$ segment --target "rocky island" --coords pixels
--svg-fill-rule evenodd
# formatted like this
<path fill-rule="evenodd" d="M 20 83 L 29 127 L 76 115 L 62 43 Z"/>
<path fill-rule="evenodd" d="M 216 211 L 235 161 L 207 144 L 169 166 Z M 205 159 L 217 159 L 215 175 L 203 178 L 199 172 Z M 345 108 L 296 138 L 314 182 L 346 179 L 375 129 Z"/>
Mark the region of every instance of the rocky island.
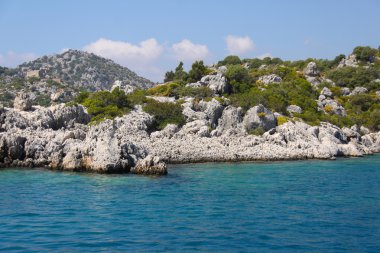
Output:
<path fill-rule="evenodd" d="M 359 156 L 380 152 L 380 62 L 378 50 L 365 47 L 356 47 L 350 56 L 339 56 L 333 60 L 310 59 L 292 62 L 274 58 L 240 60 L 237 56 L 229 56 L 212 66 L 204 66 L 202 61 L 195 62 L 189 72 L 184 71 L 182 63 L 174 71 L 166 72 L 165 83 L 156 85 L 130 71 L 99 57 L 85 53 L 71 50 L 61 55 L 46 57 L 22 65 L 16 69 L 1 69 L 1 99 L 3 104 L 0 108 L 0 167 L 47 167 L 52 169 L 106 173 L 126 173 L 162 175 L 167 174 L 167 164 L 207 162 L 305 159 L 332 159 L 339 156 Z M 95 58 L 94 62 L 106 62 L 97 67 L 89 65 L 89 59 Z"/>

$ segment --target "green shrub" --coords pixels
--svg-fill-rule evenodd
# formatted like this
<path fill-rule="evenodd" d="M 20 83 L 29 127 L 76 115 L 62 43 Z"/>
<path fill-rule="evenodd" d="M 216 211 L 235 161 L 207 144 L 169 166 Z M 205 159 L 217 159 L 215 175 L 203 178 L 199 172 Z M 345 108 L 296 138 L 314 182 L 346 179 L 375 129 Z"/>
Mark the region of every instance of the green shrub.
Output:
<path fill-rule="evenodd" d="M 241 63 L 241 61 L 239 57 L 235 55 L 231 55 L 226 57 L 225 56 L 224 60 L 218 62 L 218 66 L 229 65 L 240 65 Z"/>
<path fill-rule="evenodd" d="M 138 89 L 133 92 L 127 95 L 127 100 L 130 106 L 141 105 L 146 102 L 146 91 L 144 90 Z"/>
<path fill-rule="evenodd" d="M 185 97 L 188 96 L 200 99 L 211 97 L 214 95 L 213 91 L 209 88 L 205 86 L 197 87 L 189 87 L 183 86 L 185 87 L 181 87 L 178 89 L 178 93 L 181 97 Z"/>
<path fill-rule="evenodd" d="M 178 88 L 182 86 L 177 82 L 172 82 L 166 84 L 158 85 L 149 89 L 148 89 L 146 93 L 149 95 L 156 96 L 178 96 Z"/>
<path fill-rule="evenodd" d="M 203 76 L 207 75 L 208 71 L 208 70 L 204 65 L 203 61 L 197 61 L 192 64 L 192 69 L 189 71 L 188 78 L 187 82 L 190 82 L 191 83 L 199 81 Z"/>
<path fill-rule="evenodd" d="M 361 61 L 367 62 L 370 61 L 370 62 L 374 61 L 378 51 L 375 49 L 368 46 L 357 46 L 359 47 L 355 47 L 353 51 L 353 54 L 355 54 L 358 60 Z"/>
<path fill-rule="evenodd" d="M 155 129 L 162 130 L 167 124 L 171 124 L 182 125 L 186 122 L 184 117 L 182 113 L 182 108 L 180 104 L 178 103 L 163 103 L 156 101 L 152 99 L 148 99 L 146 104 L 143 106 L 143 110 L 148 113 L 154 116 L 155 122 Z"/>
<path fill-rule="evenodd" d="M 279 126 L 286 123 L 287 122 L 287 118 L 284 116 L 278 116 L 277 119 L 277 125 Z"/>
<path fill-rule="evenodd" d="M 265 132 L 265 130 L 261 127 L 257 127 L 257 128 L 250 130 L 248 134 L 253 135 L 260 136 L 264 134 Z"/>
<path fill-rule="evenodd" d="M 118 116 L 121 116 L 126 113 L 129 112 L 130 108 L 127 99 L 127 97 L 124 92 L 118 88 L 115 88 L 112 92 L 106 91 L 100 91 L 92 93 L 84 92 L 86 93 L 80 93 L 78 97 L 74 101 L 81 104 L 87 108 L 88 113 L 93 116 L 90 122 L 99 122 L 105 119 L 111 119 Z"/>

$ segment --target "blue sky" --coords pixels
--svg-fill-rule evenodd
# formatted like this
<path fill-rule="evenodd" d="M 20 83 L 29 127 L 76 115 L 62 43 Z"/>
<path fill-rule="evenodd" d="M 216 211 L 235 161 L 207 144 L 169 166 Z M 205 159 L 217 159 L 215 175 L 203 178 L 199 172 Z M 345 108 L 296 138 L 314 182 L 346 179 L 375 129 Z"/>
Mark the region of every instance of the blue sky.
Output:
<path fill-rule="evenodd" d="M 267 55 L 292 60 L 309 58 L 332 58 L 341 53 L 349 54 L 356 45 L 368 45 L 377 48 L 380 44 L 380 34 L 379 30 L 380 20 L 380 1 L 376 0 L 347 1 L 331 0 L 310 1 L 292 0 L 269 0 L 265 1 L 233 0 L 228 1 L 204 0 L 179 1 L 169 0 L 126 0 L 88 1 L 8 0 L 0 0 L 0 66 L 13 66 L 46 54 L 54 54 L 69 48 L 87 50 L 111 59 L 155 81 L 160 81 L 166 71 L 175 67 L 179 60 L 183 60 L 188 68 L 195 59 L 203 59 L 208 65 L 230 54 L 236 54 L 244 58 L 262 57 Z"/>

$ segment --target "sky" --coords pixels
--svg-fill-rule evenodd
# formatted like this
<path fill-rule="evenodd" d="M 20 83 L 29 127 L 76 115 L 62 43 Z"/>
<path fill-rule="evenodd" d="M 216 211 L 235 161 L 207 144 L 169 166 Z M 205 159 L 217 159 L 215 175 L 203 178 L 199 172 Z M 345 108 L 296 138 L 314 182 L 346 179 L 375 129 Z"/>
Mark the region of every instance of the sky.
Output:
<path fill-rule="evenodd" d="M 331 59 L 340 54 L 349 54 L 355 46 L 362 45 L 378 48 L 380 44 L 380 0 L 320 0 L 316 1 L 300 0 L 187 0 L 109 0 L 105 1 L 89 0 L 32 0 L 0 0 L 0 66 L 13 67 L 23 62 L 32 60 L 38 57 L 63 52 L 68 49 L 84 50 L 111 59 L 120 64 L 153 81 L 162 81 L 165 72 L 176 67 L 179 61 L 183 61 L 188 69 L 195 60 L 202 60 L 207 64 L 212 64 L 231 54 L 246 58 L 279 57 L 285 60 L 293 60 L 311 58 L 326 58 Z"/>

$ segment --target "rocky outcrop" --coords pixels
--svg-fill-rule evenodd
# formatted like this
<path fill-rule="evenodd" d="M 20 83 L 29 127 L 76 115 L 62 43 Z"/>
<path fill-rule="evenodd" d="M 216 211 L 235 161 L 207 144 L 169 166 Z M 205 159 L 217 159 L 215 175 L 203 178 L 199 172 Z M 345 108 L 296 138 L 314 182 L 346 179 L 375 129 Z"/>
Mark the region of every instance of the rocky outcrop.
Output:
<path fill-rule="evenodd" d="M 224 66 L 220 67 L 219 67 L 215 74 L 213 74 L 207 75 L 201 78 L 201 80 L 195 83 L 190 83 L 185 86 L 192 87 L 198 87 L 205 86 L 209 88 L 216 94 L 223 94 L 228 92 L 229 88 L 226 77 L 225 78 L 224 74 L 226 70 Z"/>
<path fill-rule="evenodd" d="M 356 55 L 354 54 L 352 54 L 347 57 L 349 58 L 342 59 L 339 64 L 337 68 L 348 67 L 358 67 L 358 62 L 356 58 Z"/>
<path fill-rule="evenodd" d="M 257 106 L 255 106 L 249 109 L 246 113 L 243 120 L 243 125 L 246 131 L 249 132 L 255 129 L 260 127 L 261 128 L 265 131 L 267 131 L 271 129 L 276 127 L 276 119 L 273 113 L 262 105 L 260 104 Z"/>
<path fill-rule="evenodd" d="M 309 62 L 307 66 L 304 70 L 304 75 L 307 76 L 314 77 L 319 76 L 320 72 L 317 67 L 317 64 L 314 62 Z"/>
<path fill-rule="evenodd" d="M 23 92 L 19 92 L 21 93 L 18 93 L 14 101 L 14 108 L 22 111 L 26 111 L 31 110 L 32 106 L 32 101 L 29 95 L 29 94 Z"/>
<path fill-rule="evenodd" d="M 167 167 L 165 163 L 161 162 L 159 157 L 158 156 L 154 156 L 148 155 L 147 157 L 137 162 L 136 166 L 131 169 L 131 173 L 135 174 L 150 175 L 166 175 L 167 173 Z"/>
<path fill-rule="evenodd" d="M 266 85 L 272 83 L 278 83 L 282 82 L 282 78 L 277 75 L 273 74 L 269 74 L 271 75 L 267 75 L 259 77 L 258 82 Z"/>
<path fill-rule="evenodd" d="M 380 151 L 380 133 L 370 133 L 368 129 L 356 126 L 342 129 L 330 124 L 323 123 L 319 126 L 310 126 L 304 123 L 289 121 L 277 127 L 274 113 L 260 105 L 251 108 L 243 115 L 242 109 L 230 105 L 225 107 L 216 101 L 202 101 L 192 107 L 197 112 L 204 114 L 204 119 L 191 120 L 181 127 L 174 125 L 167 125 L 163 130 L 152 132 L 154 118 L 137 107 L 128 114 L 96 125 L 86 126 L 89 118 L 82 106 L 69 107 L 62 105 L 53 106 L 48 108 L 34 107 L 32 111 L 22 111 L 6 108 L 0 109 L 0 166 L 47 167 L 54 169 L 74 171 L 89 171 L 101 173 L 128 173 L 162 175 L 167 173 L 167 163 L 180 163 L 218 161 L 280 160 L 320 158 L 328 159 L 340 156 L 359 156 Z M 250 135 L 249 131 L 262 127 L 266 132 L 260 136 Z M 215 129 L 209 124 L 216 121 Z"/>
<path fill-rule="evenodd" d="M 367 93 L 368 91 L 368 89 L 364 87 L 355 87 L 353 91 L 349 94 L 351 96 L 361 94 Z"/>
<path fill-rule="evenodd" d="M 293 115 L 294 113 L 301 114 L 302 112 L 302 108 L 296 105 L 289 105 L 287 108 L 287 113 L 288 111 L 290 115 Z"/>
<path fill-rule="evenodd" d="M 317 101 L 318 107 L 319 110 L 323 111 L 328 114 L 336 114 L 340 116 L 346 116 L 347 114 L 343 106 L 339 104 L 336 100 L 333 99 L 333 93 L 326 87 L 324 87 L 321 92 L 319 97 Z"/>

